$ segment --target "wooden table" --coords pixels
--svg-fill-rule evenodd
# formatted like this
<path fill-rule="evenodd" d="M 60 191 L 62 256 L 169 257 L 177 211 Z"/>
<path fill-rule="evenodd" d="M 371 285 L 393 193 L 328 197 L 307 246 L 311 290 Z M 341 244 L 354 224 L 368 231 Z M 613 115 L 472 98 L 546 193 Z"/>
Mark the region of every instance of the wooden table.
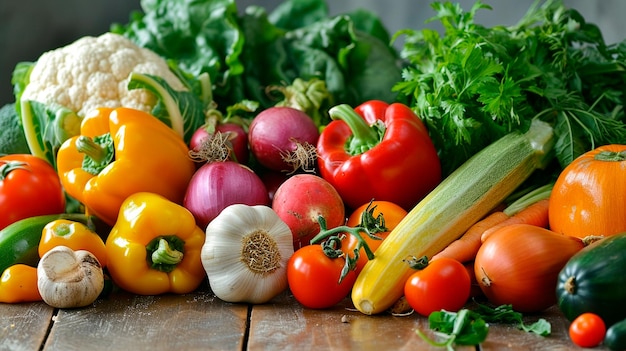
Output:
<path fill-rule="evenodd" d="M 330 310 L 311 310 L 303 308 L 286 292 L 267 304 L 255 305 L 225 303 L 213 295 L 207 285 L 194 293 L 183 295 L 141 296 L 117 292 L 85 308 L 64 310 L 53 309 L 44 303 L 0 304 L 0 350 L 176 350 L 437 350 L 445 350 L 425 343 L 414 331 L 419 328 L 430 335 L 427 319 L 416 314 L 405 316 L 380 315 L 368 316 L 353 309 L 349 299 Z M 507 325 L 491 325 L 487 340 L 479 347 L 460 347 L 456 350 L 580 350 L 567 337 L 568 323 L 555 306 L 539 316 L 527 316 L 529 323 L 542 317 L 552 323 L 552 335 L 547 338 L 527 333 Z M 595 351 L 607 350 L 599 347 Z"/>

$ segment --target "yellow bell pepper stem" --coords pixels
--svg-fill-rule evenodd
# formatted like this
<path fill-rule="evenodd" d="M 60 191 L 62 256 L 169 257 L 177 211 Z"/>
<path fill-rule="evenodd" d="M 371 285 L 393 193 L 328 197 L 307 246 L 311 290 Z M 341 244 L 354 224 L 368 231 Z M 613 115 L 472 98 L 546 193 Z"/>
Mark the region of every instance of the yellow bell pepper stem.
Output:
<path fill-rule="evenodd" d="M 150 256 L 151 262 L 151 267 L 164 272 L 170 272 L 174 269 L 176 265 L 182 261 L 184 254 L 177 248 L 171 246 L 177 246 L 182 250 L 184 245 L 183 241 L 174 236 L 169 236 L 169 240 L 164 237 L 160 237 L 154 240 L 152 240 L 157 242 L 157 248 L 151 251 L 150 247 L 155 245 L 148 244 L 148 252 L 152 252 Z M 172 245 L 170 245 L 170 241 L 172 241 Z"/>
<path fill-rule="evenodd" d="M 195 219 L 189 210 L 157 194 L 146 192 L 139 192 L 128 197 L 121 206 L 117 221 L 111 230 L 106 241 L 107 256 L 109 260 L 108 271 L 115 284 L 124 290 L 141 295 L 156 295 L 166 293 L 189 293 L 196 289 L 207 276 L 201 261 L 201 250 L 205 240 L 205 232 L 196 224 Z"/>

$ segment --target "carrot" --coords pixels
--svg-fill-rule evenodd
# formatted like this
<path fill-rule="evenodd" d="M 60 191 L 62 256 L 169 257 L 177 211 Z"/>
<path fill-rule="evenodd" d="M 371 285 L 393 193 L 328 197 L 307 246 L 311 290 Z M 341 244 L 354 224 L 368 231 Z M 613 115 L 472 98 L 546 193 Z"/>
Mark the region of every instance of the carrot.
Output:
<path fill-rule="evenodd" d="M 511 216 L 507 219 L 484 231 L 481 236 L 481 242 L 483 242 L 493 233 L 499 229 L 508 225 L 521 223 L 522 224 L 528 224 L 546 228 L 549 222 L 548 217 L 549 199 L 541 199 L 533 203 Z"/>
<path fill-rule="evenodd" d="M 460 262 L 464 263 L 473 260 L 481 245 L 481 235 L 486 230 L 509 218 L 503 211 L 494 211 L 474 224 L 458 239 L 452 242 L 441 251 L 433 256 L 430 260 L 434 260 L 441 257 L 447 257 L 455 259 Z"/>

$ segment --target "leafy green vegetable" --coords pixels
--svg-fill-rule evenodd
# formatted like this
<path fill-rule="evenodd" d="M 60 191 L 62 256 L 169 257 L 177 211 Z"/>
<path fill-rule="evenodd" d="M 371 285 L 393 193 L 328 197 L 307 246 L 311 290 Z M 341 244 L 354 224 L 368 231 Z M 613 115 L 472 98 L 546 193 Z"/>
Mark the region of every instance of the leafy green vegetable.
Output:
<path fill-rule="evenodd" d="M 258 101 L 262 110 L 277 103 L 266 91 L 269 86 L 289 86 L 298 78 L 306 81 L 317 79 L 324 82 L 334 101 L 355 105 L 370 99 L 378 99 L 393 102 L 397 94 L 391 89 L 401 78 L 399 54 L 390 44 L 388 34 L 377 15 L 362 10 L 339 16 L 330 16 L 324 0 L 286 0 L 270 13 L 260 6 L 248 6 L 240 16 L 234 0 L 207 0 L 189 1 L 142 0 L 142 13 L 133 13 L 129 24 L 112 26 L 111 31 L 126 36 L 139 45 L 151 49 L 166 59 L 176 62 L 182 70 L 194 75 L 208 73 L 213 83 L 213 97 L 219 107 L 229 106 L 244 100 Z"/>
<path fill-rule="evenodd" d="M 419 336 L 433 346 L 445 347 L 449 350 L 454 350 L 454 345 L 477 345 L 484 341 L 488 334 L 488 324 L 478 314 L 474 313 L 467 309 L 462 309 L 457 312 L 440 311 L 434 312 L 429 315 L 429 327 L 434 330 L 441 341 L 434 341 L 429 338 L 419 330 L 416 331 Z"/>
<path fill-rule="evenodd" d="M 554 125 L 557 141 L 555 148 L 558 162 L 562 168 L 584 152 L 602 144 L 623 142 L 626 138 L 626 126 L 623 108 L 626 79 L 626 42 L 607 46 L 597 26 L 586 22 L 577 10 L 565 8 L 560 0 L 536 1 L 515 27 L 496 26 L 489 28 L 474 22 L 476 12 L 492 8 L 478 0 L 468 12 L 463 11 L 459 4 L 435 2 L 431 4 L 437 15 L 430 21 L 439 20 L 445 29 L 442 35 L 431 29 L 398 31 L 393 39 L 406 36 L 400 55 L 409 62 L 403 73 L 403 79 L 393 88 L 400 93 L 398 98 L 409 104 L 428 125 L 432 138 L 440 153 L 444 173 L 448 174 L 482 148 L 513 130 L 525 131 L 533 118 L 540 118 Z"/>
<path fill-rule="evenodd" d="M 543 336 L 548 336 L 551 332 L 551 324 L 543 318 L 529 325 L 524 323 L 522 314 L 513 310 L 511 305 L 503 305 L 493 308 L 483 304 L 477 303 L 477 307 L 473 309 L 464 308 L 456 312 L 451 312 L 443 310 L 434 312 L 429 315 L 429 326 L 435 333 L 440 341 L 432 340 L 421 331 L 417 329 L 416 333 L 424 340 L 434 346 L 441 347 L 445 347 L 449 350 L 454 350 L 453 345 L 478 345 L 486 339 L 489 329 L 489 323 L 516 324 L 518 328 L 526 332 L 534 333 Z"/>
<path fill-rule="evenodd" d="M 531 324 L 527 324 L 523 321 L 523 317 L 522 313 L 514 311 L 511 305 L 501 305 L 494 308 L 487 305 L 478 303 L 473 312 L 477 313 L 488 323 L 515 324 L 520 329 L 526 332 L 534 333 L 543 336 L 547 336 L 551 334 L 551 326 L 549 322 L 542 318 Z"/>
<path fill-rule="evenodd" d="M 45 104 L 34 101 L 22 101 L 20 105 L 21 107 L 21 121 L 25 136 L 31 153 L 48 161 L 54 166 L 56 165 L 56 153 L 63 142 L 71 137 L 80 133 L 80 126 L 82 119 L 73 111 L 59 104 Z"/>
<path fill-rule="evenodd" d="M 209 103 L 203 102 L 193 91 L 175 91 L 163 78 L 155 76 L 133 72 L 130 76 L 128 87 L 129 90 L 140 88 L 146 89 L 153 93 L 158 98 L 158 102 L 152 110 L 152 114 L 174 130 L 188 143 L 194 132 L 205 122 L 205 108 Z M 209 78 L 207 74 L 203 74 L 202 76 Z"/>

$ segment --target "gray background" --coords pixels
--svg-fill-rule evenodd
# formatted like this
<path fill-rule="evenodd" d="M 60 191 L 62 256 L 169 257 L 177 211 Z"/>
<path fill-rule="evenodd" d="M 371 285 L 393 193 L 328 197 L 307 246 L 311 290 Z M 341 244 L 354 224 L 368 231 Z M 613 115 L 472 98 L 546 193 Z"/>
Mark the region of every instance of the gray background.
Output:
<path fill-rule="evenodd" d="M 127 23 L 132 9 L 140 9 L 138 0 L 0 0 L 0 105 L 14 101 L 10 79 L 15 64 L 21 61 L 34 61 L 44 52 L 68 44 L 82 36 L 89 35 L 98 35 L 108 30 L 111 23 Z M 327 0 L 332 15 L 360 7 L 372 10 L 380 16 L 391 34 L 403 28 L 420 29 L 431 25 L 424 24 L 425 20 L 433 16 L 434 12 L 429 5 L 431 1 L 421 0 Z M 626 39 L 626 0 L 564 0 L 565 5 L 576 9 L 581 12 L 587 21 L 597 24 L 601 29 L 608 44 Z M 477 21 L 487 26 L 498 25 L 510 25 L 517 22 L 534 0 L 482 0 L 492 6 L 493 11 L 480 11 Z M 272 10 L 281 0 L 236 0 L 240 11 L 252 3 Z M 457 0 L 465 10 L 469 10 L 475 1 L 471 0 Z"/>

